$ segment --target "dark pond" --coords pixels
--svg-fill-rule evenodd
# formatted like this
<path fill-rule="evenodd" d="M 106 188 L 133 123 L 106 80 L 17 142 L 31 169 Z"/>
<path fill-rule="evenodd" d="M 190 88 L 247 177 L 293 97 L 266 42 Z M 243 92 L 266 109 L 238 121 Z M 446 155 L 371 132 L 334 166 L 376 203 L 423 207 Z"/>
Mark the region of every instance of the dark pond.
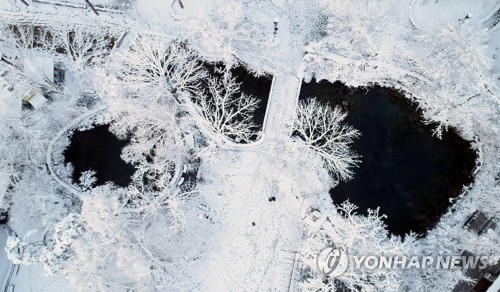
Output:
<path fill-rule="evenodd" d="M 128 141 L 120 140 L 113 134 L 109 130 L 109 125 L 99 125 L 89 130 L 81 131 L 75 131 L 70 141 L 70 145 L 64 153 L 65 163 L 71 162 L 74 168 L 74 172 L 72 178 L 74 183 L 78 184 L 82 172 L 93 169 L 96 173 L 96 185 L 102 185 L 108 182 L 113 182 L 115 185 L 125 187 L 131 182 L 131 178 L 135 171 L 133 166 L 124 162 L 120 156 L 123 147 L 127 145 Z"/>
<path fill-rule="evenodd" d="M 248 95 L 251 95 L 259 99 L 259 107 L 255 112 L 253 120 L 257 127 L 256 131 L 258 131 L 262 128 L 264 120 L 271 87 L 272 81 L 272 76 L 266 75 L 257 77 L 249 72 L 248 72 L 246 68 L 242 66 L 231 68 L 231 73 L 237 82 L 241 83 L 241 92 Z M 217 68 L 223 68 L 223 64 L 205 64 L 205 66 L 209 72 L 210 75 L 216 76 L 220 76 L 220 74 L 216 73 L 214 69 Z"/>
<path fill-rule="evenodd" d="M 314 97 L 333 106 L 349 102 L 342 107 L 349 112 L 346 122 L 360 131 L 362 136 L 353 144 L 353 149 L 362 156 L 362 162 L 351 181 L 341 183 L 330 191 L 334 203 L 338 204 L 348 199 L 360 207 L 359 211 L 366 213 L 366 209 L 380 207 L 381 213 L 389 216 L 385 221 L 392 234 L 402 235 L 412 231 L 422 234 L 434 226 L 450 205 L 449 199 L 458 195 L 463 187 L 472 181 L 471 172 L 475 164 L 475 153 L 469 149 L 469 143 L 450 130 L 443 134 L 442 140 L 432 136 L 432 127 L 423 124 L 414 106 L 409 104 L 402 94 L 390 89 L 376 86 L 368 90 L 347 87 L 338 82 L 334 84 L 324 81 L 317 83 L 302 84 L 300 98 Z"/>

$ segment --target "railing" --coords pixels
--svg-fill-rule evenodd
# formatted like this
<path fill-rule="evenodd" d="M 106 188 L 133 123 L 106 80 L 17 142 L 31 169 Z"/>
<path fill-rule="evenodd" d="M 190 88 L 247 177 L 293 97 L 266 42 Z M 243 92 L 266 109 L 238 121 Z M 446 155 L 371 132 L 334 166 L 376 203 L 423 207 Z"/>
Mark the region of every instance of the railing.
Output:
<path fill-rule="evenodd" d="M 490 18 L 483 22 L 483 25 L 489 29 L 493 29 L 494 27 L 500 23 L 500 5 L 499 5 L 498 9 L 492 14 Z"/>

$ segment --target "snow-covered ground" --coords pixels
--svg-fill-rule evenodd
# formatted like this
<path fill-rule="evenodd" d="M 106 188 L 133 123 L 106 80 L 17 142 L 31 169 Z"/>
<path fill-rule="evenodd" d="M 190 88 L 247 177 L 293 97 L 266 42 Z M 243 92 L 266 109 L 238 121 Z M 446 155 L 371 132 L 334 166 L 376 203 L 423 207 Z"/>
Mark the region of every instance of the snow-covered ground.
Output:
<path fill-rule="evenodd" d="M 6 251 L 5 251 L 7 236 L 8 238 L 9 234 L 6 229 L 7 228 L 3 226 L 1 231 L 0 229 L 0 249 L 1 247 L 0 256 L 0 275 L 1 281 L 0 283 L 5 283 L 8 278 L 11 266 L 11 264 L 7 257 Z"/>
<path fill-rule="evenodd" d="M 300 244 L 302 223 L 299 216 L 300 212 L 300 206 L 296 198 L 288 194 L 280 192 L 277 187 L 270 182 L 266 182 L 260 171 L 260 162 L 262 155 L 257 151 L 246 152 L 228 151 L 220 154 L 214 165 L 203 166 L 200 173 L 208 184 L 201 186 L 200 191 L 204 196 L 210 209 L 210 219 L 217 227 L 213 232 L 206 262 L 201 263 L 200 269 L 196 272 L 205 283 L 204 288 L 208 291 L 231 291 L 252 290 L 267 287 L 282 291 L 288 287 L 294 262 L 289 260 L 282 266 L 276 266 L 283 261 L 283 257 L 295 256 Z M 215 173 L 214 169 L 222 170 Z M 271 196 L 276 199 L 270 201 Z"/>
<path fill-rule="evenodd" d="M 1 1 L 0 4 L 0 8 L 3 9 L 8 10 L 12 9 L 16 9 L 18 1 L 12 0 L 8 0 L 4 1 Z"/>
<path fill-rule="evenodd" d="M 235 56 L 255 72 L 273 74 L 274 79 L 267 110 L 264 141 L 243 147 L 226 146 L 207 159 L 203 158 L 198 174 L 198 196 L 182 209 L 186 222 L 181 231 L 172 237 L 165 231 L 164 220 L 151 221 L 141 232 L 158 235 L 147 240 L 161 256 L 175 254 L 172 258 L 181 258 L 187 265 L 170 273 L 183 277 L 186 270 L 191 277 L 183 279 L 199 291 L 285 291 L 298 289 L 296 275 L 304 232 L 312 221 L 304 215 L 310 205 L 322 211 L 321 205 L 328 205 L 323 212 L 334 212 L 328 194 L 331 182 L 325 170 L 299 161 L 306 154 L 290 146 L 289 139 L 304 67 L 303 57 L 306 43 L 312 49 L 327 32 L 326 21 L 318 16 L 323 8 L 304 1 L 287 0 L 227 2 L 220 0 L 201 1 L 139 0 L 131 4 L 131 10 L 119 15 L 102 11 L 99 17 L 84 9 L 45 4 L 40 1 L 27 7 L 14 0 L 0 1 L 0 19 L 14 23 L 61 24 L 66 22 L 86 26 L 97 24 L 116 32 L 129 31 L 122 47 L 116 51 L 105 69 L 84 76 L 108 91 L 103 96 L 114 90 L 121 93 L 111 82 L 112 67 L 110 63 L 127 52 L 128 47 L 141 33 L 186 39 L 208 60 L 229 60 Z M 11 207 L 11 225 L 20 238 L 32 231 L 37 241 L 53 233 L 54 225 L 66 218 L 69 206 L 82 199 L 78 194 L 69 195 L 45 173 L 45 155 L 41 161 L 24 175 Z M 498 8 L 500 1 L 460 0 L 439 1 L 415 0 L 398 2 L 398 9 L 407 6 L 412 23 L 422 31 L 436 31 L 452 23 L 461 23 L 467 14 L 470 22 L 480 22 Z M 419 76 L 426 83 L 432 82 L 400 61 L 391 63 L 391 58 L 379 60 L 357 52 L 350 52 L 351 58 L 340 55 L 342 51 L 323 52 L 315 62 L 325 66 L 327 79 L 347 67 L 372 67 L 352 75 L 345 83 L 365 85 L 368 81 L 388 80 L 395 79 Z M 66 278 L 45 276 L 41 262 L 30 266 L 22 265 L 11 281 L 17 291 L 73 291 Z M 44 149 L 57 133 L 64 129 L 80 110 L 63 112 L 72 107 L 59 100 L 63 114 L 54 117 L 55 125 L 51 125 L 49 134 L 38 141 Z M 469 211 L 461 209 L 455 216 L 449 213 L 427 240 L 422 240 L 420 248 L 442 234 L 443 222 L 457 229 Z M 382 21 L 390 11 L 390 1 L 367 1 L 366 8 L 377 21 Z M 495 59 L 492 71 L 500 73 L 500 31 L 498 27 L 492 30 L 489 53 Z M 69 75 L 65 92 L 67 102 L 80 94 L 83 86 L 76 76 Z M 9 113 L 3 105 L 17 100 L 2 95 L 0 113 L 4 118 Z M 357 32 L 374 44 L 379 40 L 361 26 Z M 109 222 L 97 212 L 94 219 L 104 229 Z M 0 254 L 0 275 L 4 275 L 9 264 Z M 128 259 L 113 259 L 115 268 L 126 266 Z M 489 160 L 495 159 L 495 153 L 488 149 L 486 166 L 494 168 Z M 94 4 L 109 5 L 115 0 L 94 0 Z M 149 272 L 140 270 L 141 262 L 133 265 L 146 279 Z M 461 203 L 477 206 L 469 197 Z M 82 206 L 73 207 L 70 212 L 82 212 Z M 356 19 L 364 24 L 362 10 Z M 37 189 L 34 180 L 48 190 Z M 74 240 L 63 236 L 63 244 Z M 133 249 L 138 254 L 144 245 Z M 424 87 L 432 94 L 433 86 Z M 0 237 L 0 241 L 5 248 L 5 238 Z M 104 269 L 89 272 L 99 274 Z M 276 19 L 278 31 L 273 30 Z M 95 235 L 106 232 L 99 229 Z M 77 4 L 83 1 L 70 0 Z"/>
<path fill-rule="evenodd" d="M 494 60 L 493 65 L 492 72 L 497 72 L 497 76 L 500 75 L 500 30 L 498 26 L 497 27 L 497 28 L 493 30 L 491 39 L 490 43 L 489 52 Z M 500 76 L 497 80 L 496 86 L 500 89 Z"/>
<path fill-rule="evenodd" d="M 410 15 L 414 25 L 420 29 L 438 29 L 453 24 L 464 22 L 464 21 L 478 23 L 484 21 L 486 17 L 490 15 L 495 11 L 500 9 L 500 1 L 496 0 L 456 0 L 448 1 L 418 0 L 414 0 L 410 7 Z"/>
<path fill-rule="evenodd" d="M 28 266 L 22 265 L 19 269 L 15 271 L 10 282 L 10 286 L 14 286 L 14 291 L 26 291 L 49 292 L 56 291 L 67 292 L 74 291 L 74 288 L 70 286 L 68 280 L 62 277 L 53 277 L 46 274 L 44 268 L 42 264 L 37 264 Z"/>

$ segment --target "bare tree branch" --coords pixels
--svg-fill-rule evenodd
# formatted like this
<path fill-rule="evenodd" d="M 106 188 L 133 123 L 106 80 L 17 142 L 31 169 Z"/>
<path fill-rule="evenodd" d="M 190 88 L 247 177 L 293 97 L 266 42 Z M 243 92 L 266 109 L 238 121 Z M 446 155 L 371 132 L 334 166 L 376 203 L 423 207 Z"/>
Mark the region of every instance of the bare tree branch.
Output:
<path fill-rule="evenodd" d="M 359 156 L 350 149 L 350 146 L 360 133 L 349 125 L 342 125 L 348 113 L 344 113 L 337 107 L 333 109 L 318 102 L 313 99 L 309 99 L 299 103 L 293 125 L 293 136 L 308 149 L 317 153 L 323 159 L 325 167 L 340 179 L 345 180 L 352 178 L 353 173 L 352 168 L 359 164 Z"/>
<path fill-rule="evenodd" d="M 219 135 L 227 137 L 237 142 L 243 141 L 246 142 L 255 134 L 255 125 L 253 122 L 253 116 L 255 111 L 259 105 L 259 100 L 255 97 L 240 93 L 240 84 L 236 82 L 234 77 L 231 76 L 229 70 L 225 70 L 220 78 L 214 77 L 209 78 L 207 84 L 207 91 L 204 93 L 199 93 L 196 97 L 196 101 L 200 107 L 203 116 L 208 122 L 213 131 Z"/>

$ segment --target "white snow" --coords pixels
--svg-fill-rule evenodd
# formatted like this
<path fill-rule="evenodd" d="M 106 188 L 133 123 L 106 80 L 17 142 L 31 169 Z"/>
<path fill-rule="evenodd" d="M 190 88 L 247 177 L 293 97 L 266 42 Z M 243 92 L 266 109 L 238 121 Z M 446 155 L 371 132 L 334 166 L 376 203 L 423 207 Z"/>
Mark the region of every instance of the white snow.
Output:
<path fill-rule="evenodd" d="M 54 73 L 54 62 L 53 58 L 41 57 L 35 56 L 31 58 L 24 58 L 24 72 L 26 77 L 36 82 L 42 83 L 42 84 L 46 82 L 46 79 L 53 83 Z"/>
<path fill-rule="evenodd" d="M 358 86 L 374 82 L 432 96 L 437 88 L 432 79 L 415 70 L 411 56 L 393 56 L 386 46 L 392 39 L 379 30 L 380 35 L 370 35 L 368 23 L 360 22 L 356 36 L 366 36 L 369 45 L 385 50 L 372 55 L 348 50 L 353 48 L 347 39 L 321 39 L 333 47 L 320 47 L 320 39 L 309 38 L 311 33 L 326 34 L 326 23 L 315 23 L 315 17 L 323 11 L 326 18 L 343 11 L 328 12 L 327 6 L 314 6 L 312 1 L 281 0 L 228 2 L 220 0 L 136 0 L 124 14 L 102 11 L 99 17 L 84 9 L 42 3 L 65 2 L 81 5 L 80 0 L 40 1 L 27 7 L 14 0 L 0 1 L 0 19 L 8 23 L 92 26 L 96 23 L 113 31 L 128 31 L 122 46 L 113 52 L 112 61 L 128 50 L 131 41 L 143 33 L 185 40 L 209 60 L 230 60 L 235 57 L 256 73 L 269 73 L 274 76 L 262 138 L 258 142 L 242 146 L 215 138 L 208 128 L 199 127 L 210 143 L 221 144 L 210 158 L 202 157 L 196 196 L 177 210 L 185 223 L 180 232 L 166 233 L 167 220 L 159 215 L 143 229 L 150 236 L 146 240 L 161 257 L 173 259 L 171 276 L 201 291 L 295 291 L 305 228 L 312 230 L 326 224 L 326 213 L 335 212 L 328 194 L 331 180 L 322 165 L 293 145 L 289 138 L 302 78 L 316 77 L 333 80 L 341 79 L 348 84 Z M 105 107 L 89 109 L 76 108 L 75 104 L 82 92 L 92 93 L 93 88 L 104 101 L 109 93 L 129 94 L 110 78 L 114 70 L 109 61 L 103 68 L 86 68 L 80 76 L 68 74 L 63 98 L 57 99 L 23 117 L 20 104 L 21 95 L 33 87 L 29 84 L 53 79 L 53 58 L 35 55 L 24 59 L 24 71 L 30 82 L 23 79 L 15 86 L 15 92 L 0 91 L 0 115 L 2 123 L 24 117 L 30 125 L 21 124 L 22 142 L 34 147 L 21 156 L 27 169 L 18 185 L 11 208 L 11 226 L 21 238 L 32 231 L 36 241 L 53 232 L 54 226 L 71 212 L 82 212 L 75 202 L 85 195 L 68 183 L 54 168 L 53 161 L 61 158 L 58 141 L 76 124 L 102 111 Z M 498 96 L 492 96 L 486 124 L 475 132 L 470 132 L 462 115 L 458 113 L 453 125 L 463 131 L 463 135 L 476 138 L 474 145 L 481 154 L 476 183 L 464 199 L 456 204 L 458 212 L 445 214 L 438 226 L 414 246 L 415 251 L 441 248 L 448 252 L 457 247 L 435 239 L 459 234 L 462 221 L 472 208 L 484 208 L 498 213 L 494 175 L 498 172 Z M 419 0 L 398 2 L 398 9 L 391 11 L 393 1 L 355 1 L 367 10 L 345 13 L 357 21 L 366 19 L 385 24 L 385 16 L 397 13 L 392 21 L 410 18 L 417 29 L 412 29 L 408 23 L 402 25 L 405 34 L 396 36 L 409 39 L 421 33 L 440 30 L 451 23 L 481 22 L 500 6 L 500 0 Z M 42 263 L 28 266 L 22 265 L 11 281 L 17 291 L 70 291 L 74 290 L 65 278 L 44 276 Z M 147 265 L 116 252 L 107 268 L 121 272 L 112 279 L 125 279 L 140 270 L 142 277 L 148 278 Z M 497 25 L 491 32 L 489 53 L 494 60 L 492 71 L 500 74 L 500 30 Z M 0 255 L 0 277 L 7 274 L 8 264 L 3 251 Z M 108 221 L 102 222 L 94 218 L 96 234 L 107 228 Z M 9 176 L 2 173 L 0 177 L 0 193 L 4 190 Z M 189 134 L 185 137 L 190 147 L 196 146 L 195 135 Z M 111 0 L 92 0 L 92 4 L 109 5 L 116 3 Z M 484 243 L 478 250 L 489 251 L 496 249 Z M 334 48 L 337 41 L 344 41 L 341 53 Z M 420 51 L 417 43 L 414 48 L 397 47 L 411 52 Z M 401 16 L 400 8 L 407 6 L 409 15 Z M 469 245 L 476 244 L 473 237 L 460 241 L 470 240 Z M 191 110 L 192 119 L 202 119 Z M 274 31 L 274 21 L 278 19 L 278 30 Z M 2 233 L 0 242 L 5 248 L 5 239 Z M 308 56 L 303 60 L 306 43 Z M 52 176 L 47 176 L 45 162 Z M 468 115 L 474 109 L 466 108 Z M 311 206 L 316 210 L 310 215 Z M 79 77 L 89 82 L 80 82 Z"/>
<path fill-rule="evenodd" d="M 496 0 L 441 0 L 437 1 L 431 0 L 414 0 L 410 8 L 410 13 L 415 26 L 422 29 L 438 29 L 446 26 L 452 23 L 459 23 L 465 21 L 479 23 L 481 22 L 496 9 L 500 9 L 500 1 Z M 465 20 L 467 14 L 470 18 Z"/>
<path fill-rule="evenodd" d="M 10 268 L 11 268 L 11 262 L 8 260 L 7 255 L 5 251 L 6 241 L 9 234 L 8 233 L 6 229 L 3 225 L 0 231 L 0 283 L 6 284 L 5 283 L 8 277 Z"/>
<path fill-rule="evenodd" d="M 293 194 L 280 192 L 275 184 L 266 181 L 260 170 L 263 157 L 261 152 L 257 150 L 241 152 L 223 151 L 213 165 L 204 165 L 200 171 L 207 183 L 200 187 L 200 191 L 204 196 L 210 209 L 210 219 L 218 226 L 213 232 L 206 261 L 201 264 L 198 275 L 203 280 L 205 285 L 203 290 L 210 291 L 225 291 L 258 290 L 265 286 L 281 291 L 285 290 L 282 273 L 290 273 L 294 262 L 290 262 L 286 267 L 276 266 L 283 254 L 294 254 L 298 251 L 302 229 L 302 223 L 300 217 L 300 204 Z M 232 162 L 233 156 L 238 156 L 237 162 Z M 273 196 L 277 199 L 272 202 L 268 200 Z M 215 173 L 214 169 L 221 170 Z"/>
<path fill-rule="evenodd" d="M 26 265 L 20 266 L 18 270 L 16 269 L 9 284 L 14 286 L 14 291 L 25 291 L 48 292 L 58 291 L 59 292 L 71 292 L 76 290 L 68 284 L 70 283 L 63 277 L 53 277 L 46 274 L 42 265 L 43 264 L 35 264 L 37 265 L 24 266 Z"/>
<path fill-rule="evenodd" d="M 283 8 L 285 4 L 285 2 L 288 0 L 272 0 L 273 4 L 280 8 Z"/>

